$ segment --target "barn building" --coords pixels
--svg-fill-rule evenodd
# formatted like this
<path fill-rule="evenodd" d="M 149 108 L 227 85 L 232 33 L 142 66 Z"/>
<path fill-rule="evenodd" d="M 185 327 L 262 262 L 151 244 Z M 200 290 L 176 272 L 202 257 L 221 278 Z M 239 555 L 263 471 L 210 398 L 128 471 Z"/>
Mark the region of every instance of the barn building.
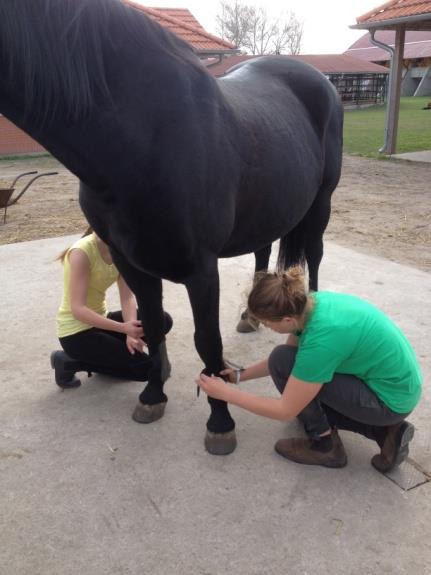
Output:
<path fill-rule="evenodd" d="M 431 95 L 431 31 L 417 31 L 412 30 L 406 31 L 405 38 L 403 58 L 403 65 L 401 91 L 401 96 L 427 96 Z M 388 51 L 384 50 L 379 46 L 373 45 L 369 34 L 367 33 L 356 41 L 345 53 L 346 54 L 365 61 L 380 64 L 389 68 L 390 64 L 390 57 Z M 395 49 L 395 30 L 378 30 L 375 35 L 376 40 Z"/>
<path fill-rule="evenodd" d="M 333 54 L 331 55 L 280 55 L 276 57 L 300 60 L 313 66 L 323 73 L 335 86 L 345 106 L 358 106 L 385 102 L 387 81 L 389 70 L 383 66 L 343 54 Z M 260 56 L 239 55 L 226 57 L 219 61 L 208 61 L 207 65 L 212 74 L 217 77 L 221 77 L 232 67 L 239 63 Z"/>

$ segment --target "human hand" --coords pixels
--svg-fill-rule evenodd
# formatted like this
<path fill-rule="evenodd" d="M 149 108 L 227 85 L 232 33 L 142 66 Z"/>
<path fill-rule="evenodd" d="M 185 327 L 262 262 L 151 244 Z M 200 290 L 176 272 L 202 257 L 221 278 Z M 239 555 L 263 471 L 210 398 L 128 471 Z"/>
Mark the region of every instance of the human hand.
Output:
<path fill-rule="evenodd" d="M 214 376 L 210 377 L 205 375 L 206 374 L 201 373 L 198 379 L 196 379 L 196 383 L 207 395 L 216 399 L 222 400 L 226 401 L 226 393 L 228 389 L 224 381 L 220 378 Z"/>
<path fill-rule="evenodd" d="M 133 339 L 137 339 L 143 337 L 144 333 L 142 328 L 141 325 L 141 321 L 137 320 L 129 320 L 131 321 L 124 322 L 123 325 L 123 329 L 125 334 L 129 337 Z"/>
<path fill-rule="evenodd" d="M 239 384 L 241 378 L 241 374 L 245 369 L 244 367 L 234 362 L 224 358 L 224 362 L 227 367 L 219 373 L 224 376 L 229 382 L 235 384 Z"/>
<path fill-rule="evenodd" d="M 144 352 L 145 343 L 142 339 L 138 338 L 132 338 L 131 336 L 127 336 L 126 339 L 126 345 L 128 350 L 130 354 L 134 355 L 137 350 L 140 354 Z"/>
<path fill-rule="evenodd" d="M 237 383 L 237 370 L 232 368 L 226 368 L 220 372 L 220 375 L 225 377 L 230 383 L 235 384 Z"/>

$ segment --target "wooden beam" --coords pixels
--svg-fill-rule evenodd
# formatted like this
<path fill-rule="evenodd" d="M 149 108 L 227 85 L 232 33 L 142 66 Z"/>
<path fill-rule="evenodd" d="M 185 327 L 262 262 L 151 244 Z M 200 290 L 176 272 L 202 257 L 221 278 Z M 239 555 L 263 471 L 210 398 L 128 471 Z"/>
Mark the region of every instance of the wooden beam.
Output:
<path fill-rule="evenodd" d="M 387 123 L 386 127 L 387 133 L 385 139 L 386 145 L 382 152 L 391 155 L 396 152 L 396 148 L 398 124 L 400 100 L 404 50 L 405 38 L 405 25 L 397 27 L 395 32 L 395 52 L 391 62 L 392 70 L 390 81 L 388 97 Z"/>

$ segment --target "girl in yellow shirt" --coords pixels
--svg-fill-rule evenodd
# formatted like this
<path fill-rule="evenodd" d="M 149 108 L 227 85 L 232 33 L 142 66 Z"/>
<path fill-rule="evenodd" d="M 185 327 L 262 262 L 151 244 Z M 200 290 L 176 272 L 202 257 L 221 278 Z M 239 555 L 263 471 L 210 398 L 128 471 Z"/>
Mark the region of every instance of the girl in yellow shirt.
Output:
<path fill-rule="evenodd" d="M 147 381 L 150 361 L 144 350 L 144 335 L 141 323 L 137 316 L 137 310 L 135 297 L 114 265 L 108 246 L 89 227 L 84 236 L 59 255 L 64 267 L 64 283 L 62 300 L 57 315 L 57 333 L 63 351 L 54 351 L 51 355 L 51 364 L 55 372 L 56 384 L 63 388 L 77 387 L 82 383 L 74 374 L 79 371 L 96 372 L 120 378 L 141 381 Z M 115 281 L 118 287 L 122 311 L 108 312 L 106 302 L 106 291 Z M 172 327 L 172 318 L 165 313 L 165 333 Z"/>

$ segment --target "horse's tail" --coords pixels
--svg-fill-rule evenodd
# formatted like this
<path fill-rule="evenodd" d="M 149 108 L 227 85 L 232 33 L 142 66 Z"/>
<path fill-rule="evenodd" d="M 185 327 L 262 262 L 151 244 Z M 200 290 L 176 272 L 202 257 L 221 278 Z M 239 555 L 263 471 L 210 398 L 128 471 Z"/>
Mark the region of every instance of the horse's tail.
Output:
<path fill-rule="evenodd" d="M 282 273 L 286 269 L 294 265 L 301 265 L 305 270 L 306 260 L 305 248 L 306 242 L 306 222 L 304 219 L 300 222 L 288 233 L 284 236 L 280 238 L 278 255 L 276 267 L 278 273 Z"/>

